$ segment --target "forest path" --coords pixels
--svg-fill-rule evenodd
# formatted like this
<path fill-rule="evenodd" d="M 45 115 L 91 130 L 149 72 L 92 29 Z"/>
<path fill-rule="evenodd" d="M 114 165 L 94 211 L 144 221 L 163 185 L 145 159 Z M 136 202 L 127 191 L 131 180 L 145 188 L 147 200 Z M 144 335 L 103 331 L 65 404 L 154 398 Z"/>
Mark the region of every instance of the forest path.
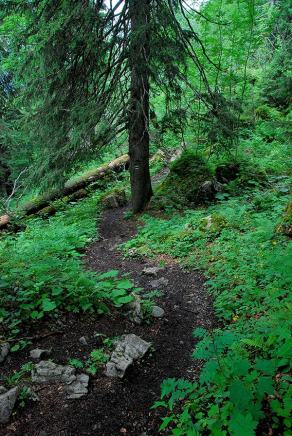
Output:
<path fill-rule="evenodd" d="M 6 428 L 3 435 L 40 436 L 75 436 L 80 435 L 113 436 L 125 433 L 134 436 L 159 435 L 160 410 L 150 410 L 151 405 L 159 398 L 161 382 L 166 378 L 173 377 L 179 378 L 184 377 L 194 378 L 200 369 L 200 362 L 192 360 L 191 356 L 194 345 L 192 334 L 193 328 L 200 327 L 211 329 L 214 325 L 214 318 L 211 301 L 205 288 L 203 276 L 198 273 L 185 271 L 169 257 L 170 261 L 155 279 L 163 277 L 168 280 L 168 285 L 163 288 L 164 294 L 156 303 L 165 310 L 165 316 L 161 319 L 153 318 L 153 322 L 140 325 L 135 324 L 118 312 L 107 315 L 82 317 L 78 315 L 69 315 L 58 322 L 63 334 L 50 337 L 33 344 L 32 348 L 52 348 L 51 359 L 57 363 L 67 363 L 70 358 L 86 360 L 93 349 L 98 347 L 95 333 L 103 334 L 111 338 L 129 333 L 133 333 L 152 343 L 155 351 L 133 366 L 123 380 L 108 378 L 101 371 L 96 378 L 91 377 L 88 394 L 79 400 L 65 400 L 61 386 L 55 385 L 41 387 L 36 391 L 40 401 L 24 408 Z M 128 273 L 138 287 L 142 287 L 147 291 L 152 290 L 150 283 L 153 278 L 141 273 L 145 267 L 155 265 L 155 260 L 136 258 L 124 258 L 116 246 L 128 240 L 137 232 L 137 224 L 133 221 L 124 219 L 125 208 L 105 210 L 100 224 L 99 239 L 88 247 L 85 258 L 87 268 L 97 272 L 104 272 L 116 268 L 122 273 Z M 81 345 L 79 339 L 85 335 L 88 345 Z M 27 359 L 27 349 L 22 354 Z"/>
<path fill-rule="evenodd" d="M 157 304 L 165 310 L 165 318 L 154 320 L 151 324 L 136 325 L 124 319 L 118 321 L 120 325 L 111 325 L 109 334 L 113 336 L 123 333 L 134 333 L 153 344 L 155 353 L 140 364 L 135 366 L 124 380 L 113 380 L 109 382 L 111 386 L 111 396 L 107 394 L 99 404 L 99 414 L 97 418 L 99 425 L 100 435 L 118 435 L 124 431 L 131 435 L 157 435 L 160 421 L 158 412 L 150 410 L 151 405 L 159 398 L 160 390 L 160 385 L 165 378 L 172 377 L 194 377 L 201 367 L 191 357 L 194 346 L 194 340 L 192 334 L 193 329 L 197 327 L 212 328 L 214 321 L 211 300 L 204 286 L 204 279 L 201 274 L 183 271 L 181 267 L 173 261 L 169 261 L 166 260 L 167 265 L 163 271 L 159 272 L 155 279 L 164 278 L 168 280 L 168 285 L 161 288 L 164 292 Z M 118 245 L 128 240 L 136 234 L 137 226 L 135 222 L 124 219 L 124 213 L 128 208 L 105 210 L 100 227 L 100 239 L 89 247 L 87 253 L 87 263 L 90 269 L 100 272 L 116 269 L 125 273 L 129 273 L 137 287 L 143 287 L 145 291 L 152 291 L 150 282 L 154 279 L 142 273 L 145 267 L 157 266 L 157 260 L 134 258 L 124 258 L 121 252 L 116 249 Z"/>

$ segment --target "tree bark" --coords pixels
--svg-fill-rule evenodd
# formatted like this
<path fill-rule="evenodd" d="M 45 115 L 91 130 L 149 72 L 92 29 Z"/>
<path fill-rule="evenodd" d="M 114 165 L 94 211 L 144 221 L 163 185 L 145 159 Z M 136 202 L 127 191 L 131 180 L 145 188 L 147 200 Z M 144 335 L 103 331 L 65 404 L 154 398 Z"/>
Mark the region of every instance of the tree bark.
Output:
<path fill-rule="evenodd" d="M 149 164 L 149 63 L 150 43 L 149 39 L 150 31 L 149 27 L 150 17 L 150 4 L 151 0 L 129 0 L 129 8 L 131 24 L 130 56 L 131 80 L 131 96 L 129 118 L 129 147 L 131 188 L 132 196 L 132 208 L 134 213 L 141 212 L 145 207 L 149 201 L 152 195 L 152 191 Z"/>

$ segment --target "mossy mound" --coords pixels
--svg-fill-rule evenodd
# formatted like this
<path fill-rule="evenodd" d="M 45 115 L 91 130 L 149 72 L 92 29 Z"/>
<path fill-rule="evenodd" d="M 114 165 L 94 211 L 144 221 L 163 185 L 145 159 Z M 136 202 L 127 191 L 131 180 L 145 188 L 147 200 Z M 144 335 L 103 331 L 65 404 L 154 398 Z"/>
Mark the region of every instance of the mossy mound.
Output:
<path fill-rule="evenodd" d="M 199 230 L 209 236 L 210 238 L 218 236 L 222 231 L 224 229 L 228 227 L 228 222 L 224 216 L 215 213 L 213 214 L 205 217 L 201 219 L 199 226 Z"/>
<path fill-rule="evenodd" d="M 193 207 L 204 202 L 205 198 L 201 189 L 202 186 L 205 181 L 212 179 L 212 174 L 206 161 L 201 157 L 195 154 L 193 151 L 185 150 L 179 158 L 172 164 L 169 174 L 156 190 L 152 203 L 153 208 L 166 209 L 170 208 L 181 209 L 186 207 Z"/>

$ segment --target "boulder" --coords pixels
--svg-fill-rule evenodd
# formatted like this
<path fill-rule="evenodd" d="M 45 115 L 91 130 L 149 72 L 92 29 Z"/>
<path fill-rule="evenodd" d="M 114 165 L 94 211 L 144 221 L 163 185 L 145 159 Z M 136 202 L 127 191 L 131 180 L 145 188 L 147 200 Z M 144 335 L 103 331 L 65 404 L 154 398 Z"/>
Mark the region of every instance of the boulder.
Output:
<path fill-rule="evenodd" d="M 180 157 L 174 161 L 170 167 L 170 171 L 166 178 L 164 178 L 156 190 L 155 195 L 150 203 L 154 209 L 164 210 L 192 208 L 200 204 L 204 203 L 205 200 L 201 194 L 201 187 L 204 182 L 212 179 L 212 173 L 208 163 L 204 158 L 199 156 L 193 150 L 184 150 Z"/>
<path fill-rule="evenodd" d="M 15 387 L 6 392 L 1 394 L 0 397 L 0 424 L 4 424 L 8 423 L 14 407 L 19 393 L 18 387 Z"/>
<path fill-rule="evenodd" d="M 115 349 L 112 354 L 110 360 L 107 364 L 105 374 L 109 377 L 115 377 L 124 378 L 126 371 L 133 363 L 135 361 L 142 358 L 147 352 L 151 346 L 151 343 L 145 341 L 139 337 L 134 334 L 127 334 L 120 339 L 116 344 Z"/>
<path fill-rule="evenodd" d="M 76 372 L 75 368 L 67 365 L 63 366 L 62 365 L 58 365 L 51 361 L 42 361 L 36 364 L 31 374 L 32 382 L 36 383 L 47 384 L 64 383 L 68 384 L 76 380 L 75 372 Z"/>
<path fill-rule="evenodd" d="M 66 397 L 68 399 L 77 399 L 87 395 L 88 391 L 89 376 L 86 374 L 79 374 L 74 381 L 65 387 Z"/>
<path fill-rule="evenodd" d="M 4 361 L 9 353 L 10 349 L 10 347 L 9 343 L 2 343 L 4 344 L 0 344 L 0 363 L 4 362 Z"/>
<path fill-rule="evenodd" d="M 40 360 L 41 358 L 45 358 L 50 356 L 52 350 L 50 349 L 41 349 L 37 348 L 30 351 L 30 358 L 32 358 L 34 360 Z"/>

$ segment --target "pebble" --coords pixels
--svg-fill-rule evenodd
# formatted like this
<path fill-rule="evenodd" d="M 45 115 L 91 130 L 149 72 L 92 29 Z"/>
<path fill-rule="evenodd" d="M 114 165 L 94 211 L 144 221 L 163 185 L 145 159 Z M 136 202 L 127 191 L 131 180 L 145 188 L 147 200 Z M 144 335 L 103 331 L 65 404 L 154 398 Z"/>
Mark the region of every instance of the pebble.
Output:
<path fill-rule="evenodd" d="M 85 336 L 83 336 L 79 338 L 79 343 L 82 345 L 87 346 L 88 345 L 87 338 L 86 340 Z"/>
<path fill-rule="evenodd" d="M 164 309 L 162 309 L 162 308 L 158 306 L 154 306 L 152 309 L 152 316 L 156 318 L 161 318 L 163 317 L 165 313 Z"/>

